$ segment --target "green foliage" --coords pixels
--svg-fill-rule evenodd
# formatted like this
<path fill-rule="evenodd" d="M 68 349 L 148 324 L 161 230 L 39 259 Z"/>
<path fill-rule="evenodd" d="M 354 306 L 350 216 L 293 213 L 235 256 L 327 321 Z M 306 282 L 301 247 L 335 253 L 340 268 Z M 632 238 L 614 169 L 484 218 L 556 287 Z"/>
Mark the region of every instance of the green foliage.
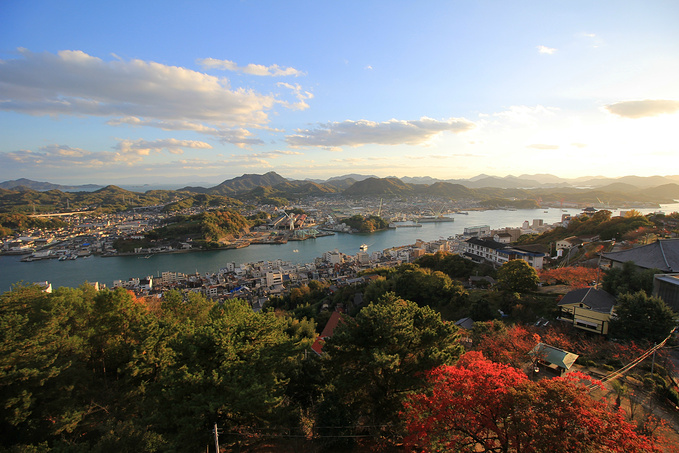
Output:
<path fill-rule="evenodd" d="M 658 342 L 662 341 L 676 325 L 676 315 L 659 297 L 650 297 L 642 291 L 633 294 L 629 292 L 618 297 L 618 302 L 615 308 L 615 316 L 611 322 L 610 331 L 613 336 L 624 340 Z"/>
<path fill-rule="evenodd" d="M 339 220 L 339 223 L 344 223 L 353 229 L 363 233 L 368 233 L 386 229 L 388 226 L 388 222 L 380 217 L 375 215 L 365 216 L 358 214 L 351 217 Z"/>
<path fill-rule="evenodd" d="M 399 425 L 398 415 L 403 399 L 411 392 L 422 388 L 421 373 L 438 365 L 453 363 L 461 353 L 456 326 L 441 320 L 440 315 L 428 307 L 419 307 L 416 303 L 398 298 L 394 293 L 388 293 L 377 303 L 373 303 L 359 312 L 354 321 L 350 319 L 338 326 L 332 338 L 328 339 L 324 347 L 327 357 L 328 375 L 332 380 L 331 395 L 341 402 L 345 412 L 344 417 L 354 425 L 381 426 L 391 424 L 393 429 Z"/>
<path fill-rule="evenodd" d="M 404 299 L 413 301 L 422 306 L 440 307 L 450 306 L 454 309 L 461 307 L 467 301 L 468 293 L 459 282 L 453 280 L 443 272 L 422 268 L 415 264 L 404 264 L 385 274 L 387 278 L 378 278 L 367 285 L 363 298 L 368 302 L 375 302 L 386 293 L 391 291 Z"/>
<path fill-rule="evenodd" d="M 128 191 L 115 186 L 108 186 L 93 192 L 63 192 L 59 190 L 51 190 L 43 192 L 28 189 L 0 190 L 0 212 L 32 213 L 34 209 L 38 212 L 50 212 L 72 210 L 89 210 L 96 209 L 100 212 L 113 212 L 122 211 L 133 207 L 146 206 L 153 206 L 174 201 L 180 196 L 185 197 L 185 193 L 174 191 L 152 191 L 141 193 Z"/>
<path fill-rule="evenodd" d="M 632 261 L 623 263 L 622 268 L 617 267 L 609 269 L 604 275 L 602 281 L 602 288 L 606 291 L 616 296 L 627 293 L 635 293 L 639 291 L 644 291 L 647 295 L 651 295 L 653 288 L 653 283 L 654 275 L 662 272 L 656 269 L 639 269 Z"/>
<path fill-rule="evenodd" d="M 62 228 L 67 226 L 67 223 L 57 218 L 33 217 L 29 217 L 28 215 L 14 212 L 15 213 L 0 213 L 0 237 L 6 236 L 13 233 L 17 233 L 29 229 L 42 229 L 46 230 Z"/>
<path fill-rule="evenodd" d="M 163 207 L 163 211 L 168 212 L 174 212 L 192 208 L 211 208 L 225 206 L 238 206 L 242 205 L 242 202 L 228 197 L 216 195 L 202 194 L 193 194 L 179 201 L 169 203 Z"/>
<path fill-rule="evenodd" d="M 539 277 L 535 269 L 531 267 L 528 263 L 522 260 L 516 259 L 507 262 L 501 266 L 497 273 L 498 287 L 505 291 L 523 293 L 537 290 L 539 282 Z"/>
<path fill-rule="evenodd" d="M 271 217 L 269 213 L 262 211 L 260 211 L 255 214 L 248 216 L 247 219 L 248 221 L 252 222 L 253 226 L 256 226 L 268 223 Z"/>
<path fill-rule="evenodd" d="M 540 208 L 536 200 L 530 199 L 516 199 L 494 198 L 481 201 L 479 204 L 481 207 L 489 209 L 507 208 L 522 209 L 535 209 Z"/>
<path fill-rule="evenodd" d="M 553 243 L 571 236 L 593 236 L 597 235 L 603 240 L 615 239 L 620 240 L 627 233 L 638 229 L 641 227 L 653 227 L 654 225 L 647 217 L 641 216 L 617 217 L 611 217 L 611 212 L 607 210 L 600 210 L 590 216 L 573 217 L 566 228 L 558 227 L 552 230 L 539 235 L 527 235 L 519 238 L 518 244 L 545 244 Z"/>
<path fill-rule="evenodd" d="M 488 265 L 474 263 L 473 261 L 466 259 L 459 255 L 440 251 L 433 254 L 427 254 L 417 259 L 414 263 L 422 267 L 443 272 L 452 278 L 466 279 L 473 275 L 486 275 L 494 277 L 496 273 L 493 267 Z"/>
<path fill-rule="evenodd" d="M 186 451 L 196 444 L 196 439 L 208 439 L 210 426 L 215 422 L 228 431 L 254 426 L 264 427 L 287 421 L 292 417 L 291 408 L 285 402 L 286 388 L 289 382 L 288 376 L 299 364 L 302 350 L 310 346 L 312 338 L 291 336 L 287 333 L 291 327 L 287 318 L 277 316 L 273 313 L 254 313 L 245 302 L 234 300 L 213 308 L 206 323 L 179 337 L 171 345 L 175 353 L 173 361 L 161 375 L 156 389 L 150 389 L 154 407 L 158 408 L 152 421 L 162 427 L 163 435 L 171 438 L 179 450 Z M 308 329 L 292 329 L 296 332 L 308 333 Z"/>
<path fill-rule="evenodd" d="M 234 299 L 218 306 L 201 296 L 171 292 L 159 303 L 137 299 L 122 289 L 98 291 L 85 285 L 78 289 L 60 288 L 50 295 L 35 286 L 19 286 L 0 296 L 0 428 L 3 432 L 0 447 L 18 451 L 45 451 L 49 448 L 71 451 L 191 451 L 210 443 L 209 429 L 215 421 L 229 431 L 244 426 L 294 425 L 295 408 L 288 399 L 290 376 L 300 376 L 302 352 L 309 347 L 315 334 L 313 323 L 267 313 L 254 313 L 246 303 Z"/>
<path fill-rule="evenodd" d="M 153 240 L 170 241 L 184 241 L 189 237 L 195 240 L 207 242 L 218 242 L 226 237 L 238 236 L 244 230 L 250 228 L 251 222 L 238 213 L 232 210 L 222 210 L 218 211 L 210 211 L 199 214 L 188 216 L 177 216 L 172 223 L 154 230 L 147 234 L 148 238 Z"/>

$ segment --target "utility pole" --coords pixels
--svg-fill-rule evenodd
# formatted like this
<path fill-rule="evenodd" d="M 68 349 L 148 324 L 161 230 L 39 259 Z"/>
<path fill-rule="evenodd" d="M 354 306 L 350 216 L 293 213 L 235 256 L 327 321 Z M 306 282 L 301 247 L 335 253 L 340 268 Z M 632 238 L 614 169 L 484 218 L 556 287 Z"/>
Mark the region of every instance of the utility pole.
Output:
<path fill-rule="evenodd" d="M 215 421 L 214 427 L 214 431 L 215 449 L 216 453 L 219 453 L 220 449 L 219 448 L 218 429 L 217 424 Z"/>

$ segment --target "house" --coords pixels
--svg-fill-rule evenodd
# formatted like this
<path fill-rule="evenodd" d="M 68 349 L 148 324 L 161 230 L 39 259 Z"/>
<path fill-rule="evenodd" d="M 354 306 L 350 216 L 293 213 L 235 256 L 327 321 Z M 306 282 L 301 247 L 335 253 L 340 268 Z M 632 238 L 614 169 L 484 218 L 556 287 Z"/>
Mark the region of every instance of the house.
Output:
<path fill-rule="evenodd" d="M 658 269 L 665 273 L 679 273 L 679 239 L 661 239 L 656 242 L 626 250 L 602 254 L 602 258 L 608 260 L 610 268 L 622 267 L 625 262 L 632 261 L 638 267 L 642 269 Z"/>
<path fill-rule="evenodd" d="M 573 236 L 560 240 L 556 242 L 556 250 L 568 250 L 575 247 L 582 245 L 583 241 L 575 236 Z"/>
<path fill-rule="evenodd" d="M 574 290 L 567 293 L 557 304 L 561 311 L 558 319 L 570 323 L 575 327 L 580 329 L 605 335 L 608 334 L 610 322 L 616 303 L 615 297 L 604 290 L 600 290 L 593 287 L 588 287 Z"/>
<path fill-rule="evenodd" d="M 462 318 L 455 322 L 455 325 L 458 327 L 468 331 L 472 330 L 474 323 L 473 319 L 468 317 L 464 317 L 466 318 Z"/>
<path fill-rule="evenodd" d="M 569 371 L 572 366 L 579 356 L 578 355 L 540 342 L 528 353 L 533 362 L 534 372 L 550 376 L 561 376 Z"/>
<path fill-rule="evenodd" d="M 658 274 L 654 275 L 653 288 L 652 296 L 658 297 L 664 301 L 666 305 L 670 307 L 675 313 L 679 313 L 679 273 L 673 273 L 669 274 Z"/>
<path fill-rule="evenodd" d="M 468 317 L 463 318 L 455 322 L 455 324 L 459 329 L 460 336 L 459 341 L 462 346 L 467 350 L 468 350 L 472 347 L 473 343 L 471 336 L 471 330 L 473 329 L 474 323 L 473 319 Z"/>
<path fill-rule="evenodd" d="M 493 238 L 496 242 L 501 243 L 508 244 L 512 242 L 512 236 L 510 233 L 504 232 L 497 232 L 493 237 Z"/>
<path fill-rule="evenodd" d="M 322 332 L 316 339 L 310 348 L 320 357 L 323 353 L 322 349 L 326 339 L 332 337 L 335 329 L 340 322 L 344 322 L 343 315 L 339 310 L 335 310 L 332 314 Z"/>
<path fill-rule="evenodd" d="M 525 246 L 510 246 L 491 239 L 473 238 L 469 239 L 461 244 L 463 255 L 473 261 L 478 262 L 488 261 L 497 265 L 501 265 L 513 259 L 522 259 L 536 269 L 542 269 L 543 265 L 543 261 L 546 254 L 535 249 Z"/>

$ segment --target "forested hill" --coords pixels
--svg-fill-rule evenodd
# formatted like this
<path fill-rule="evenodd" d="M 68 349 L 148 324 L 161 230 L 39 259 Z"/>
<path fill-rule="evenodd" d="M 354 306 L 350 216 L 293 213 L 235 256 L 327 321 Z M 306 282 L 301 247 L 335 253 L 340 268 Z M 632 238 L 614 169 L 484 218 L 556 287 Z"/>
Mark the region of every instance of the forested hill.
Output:
<path fill-rule="evenodd" d="M 528 188 L 478 187 L 480 179 L 472 182 L 435 181 L 430 183 L 406 183 L 397 178 L 333 179 L 325 182 L 292 180 L 286 179 L 274 172 L 270 172 L 263 175 L 245 175 L 229 180 L 210 188 L 188 187 L 178 190 L 151 190 L 143 193 L 130 191 L 114 186 L 108 186 L 92 191 L 68 192 L 56 189 L 41 191 L 21 186 L 14 186 L 10 189 L 0 189 L 0 212 L 61 212 L 71 209 L 95 209 L 106 212 L 112 212 L 138 207 L 174 204 L 174 206 L 221 205 L 234 206 L 241 202 L 278 205 L 284 205 L 309 196 L 323 197 L 341 195 L 351 198 L 378 197 L 384 198 L 433 197 L 485 208 L 535 208 L 543 206 L 558 206 L 564 202 L 598 206 L 604 204 L 610 206 L 657 206 L 662 203 L 672 203 L 679 198 L 679 184 L 668 178 L 648 180 L 664 183 L 652 186 L 637 179 L 630 180 L 640 185 L 634 185 L 630 182 L 617 182 L 595 188 L 567 187 L 563 185 Z"/>

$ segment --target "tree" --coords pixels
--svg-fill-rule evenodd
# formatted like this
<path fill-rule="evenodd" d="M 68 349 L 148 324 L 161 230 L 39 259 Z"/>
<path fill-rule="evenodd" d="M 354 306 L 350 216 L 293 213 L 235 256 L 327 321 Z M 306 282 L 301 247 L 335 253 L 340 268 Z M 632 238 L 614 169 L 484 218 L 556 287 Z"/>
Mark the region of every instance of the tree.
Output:
<path fill-rule="evenodd" d="M 624 262 L 622 267 L 617 267 L 609 269 L 602 278 L 602 288 L 611 294 L 618 295 L 629 293 L 635 293 L 641 290 L 648 295 L 652 295 L 654 275 L 663 272 L 657 269 L 640 269 L 632 261 Z"/>
<path fill-rule="evenodd" d="M 596 281 L 599 275 L 599 270 L 594 268 L 569 266 L 565 267 L 557 268 L 546 270 L 541 270 L 539 273 L 540 279 L 545 281 L 550 284 L 564 284 L 568 285 L 572 288 L 581 288 L 592 285 L 592 282 Z"/>
<path fill-rule="evenodd" d="M 170 345 L 174 352 L 174 360 L 164 367 L 157 382 L 149 390 L 149 404 L 153 409 L 145 421 L 164 436 L 179 451 L 187 451 L 195 447 L 197 439 L 206 439 L 212 424 L 216 422 L 226 430 L 235 431 L 245 428 L 263 428 L 291 424 L 293 408 L 287 403 L 286 396 L 289 377 L 300 364 L 304 349 L 310 347 L 314 333 L 313 326 L 302 326 L 286 317 L 278 316 L 273 312 L 256 313 L 243 301 L 235 299 L 213 307 L 206 323 L 180 334 Z"/>
<path fill-rule="evenodd" d="M 646 295 L 642 290 L 633 294 L 629 293 L 621 295 L 615 308 L 615 316 L 611 322 L 611 334 L 617 338 L 635 341 L 644 341 L 660 342 L 669 334 L 676 324 L 675 314 L 661 298 Z"/>
<path fill-rule="evenodd" d="M 516 259 L 509 261 L 502 265 L 498 271 L 498 286 L 502 289 L 509 292 L 517 292 L 521 293 L 533 291 L 537 289 L 539 282 L 539 278 L 536 270 L 523 260 Z"/>
<path fill-rule="evenodd" d="M 625 420 L 621 411 L 611 412 L 606 403 L 592 398 L 587 387 L 577 380 L 591 382 L 582 374 L 571 374 L 569 378 L 544 379 L 537 382 L 530 381 L 525 374 L 511 367 L 491 362 L 478 353 L 469 353 L 462 357 L 457 366 L 444 366 L 431 370 L 426 376 L 432 390 L 411 396 L 404 406 L 403 415 L 407 424 L 408 435 L 404 443 L 410 449 L 419 451 L 494 452 L 659 452 L 657 439 L 636 433 L 633 425 Z"/>
<path fill-rule="evenodd" d="M 398 298 L 392 293 L 388 293 L 377 303 L 372 303 L 358 313 L 355 319 L 348 319 L 344 324 L 340 324 L 331 338 L 325 343 L 324 350 L 333 387 L 331 400 L 337 399 L 346 411 L 344 424 L 361 425 L 374 427 L 392 424 L 392 428 L 399 425 L 398 413 L 403 400 L 408 393 L 421 389 L 423 383 L 421 373 L 439 365 L 454 363 L 461 351 L 456 327 L 451 323 L 442 321 L 440 315 L 428 307 L 419 307 L 416 303 Z"/>
<path fill-rule="evenodd" d="M 496 320 L 485 322 L 475 322 L 472 331 L 472 337 L 475 350 L 480 352 L 490 360 L 517 368 L 521 368 L 529 359 L 528 353 L 541 339 L 539 335 L 530 332 L 525 328 L 521 326 L 515 325 L 508 327 L 501 321 Z"/>

